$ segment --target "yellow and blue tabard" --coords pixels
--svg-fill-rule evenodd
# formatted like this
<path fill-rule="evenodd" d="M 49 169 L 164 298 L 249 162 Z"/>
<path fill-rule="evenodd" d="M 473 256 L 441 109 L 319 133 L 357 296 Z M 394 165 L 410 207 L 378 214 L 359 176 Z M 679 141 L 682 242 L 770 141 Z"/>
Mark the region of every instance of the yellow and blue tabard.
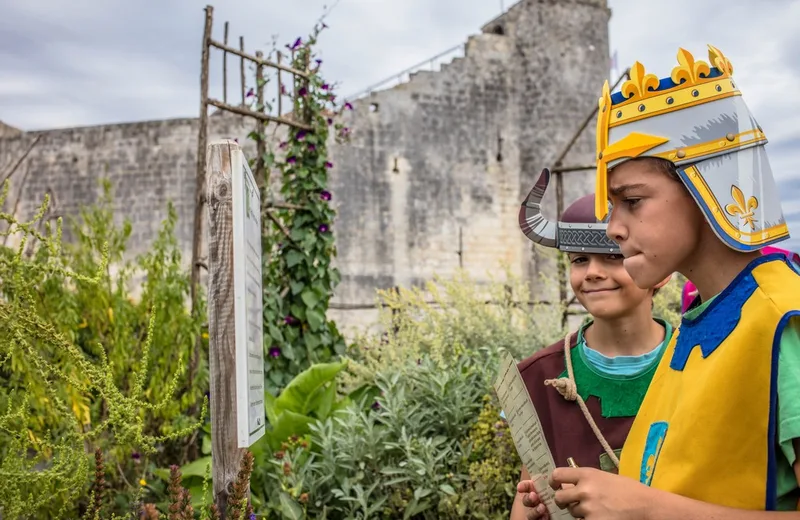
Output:
<path fill-rule="evenodd" d="M 652 487 L 710 503 L 748 510 L 776 510 L 777 446 L 777 370 L 781 335 L 790 318 L 800 315 L 800 273 L 782 254 L 769 254 L 755 260 L 693 320 L 684 320 L 672 339 L 656 372 L 621 453 L 620 473 Z"/>

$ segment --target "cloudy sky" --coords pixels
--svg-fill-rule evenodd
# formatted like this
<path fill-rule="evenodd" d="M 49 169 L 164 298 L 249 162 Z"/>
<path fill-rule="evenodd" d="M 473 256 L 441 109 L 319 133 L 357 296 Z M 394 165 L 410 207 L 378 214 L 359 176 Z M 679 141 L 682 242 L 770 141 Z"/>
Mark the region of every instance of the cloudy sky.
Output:
<path fill-rule="evenodd" d="M 205 0 L 70 0 L 0 0 L 0 121 L 27 130 L 191 116 L 197 115 L 200 52 Z M 679 45 L 702 57 L 707 42 L 721 48 L 733 63 L 738 84 L 769 138 L 773 168 L 782 187 L 784 210 L 795 236 L 790 246 L 800 249 L 800 96 L 795 95 L 800 81 L 800 0 L 673 0 L 669 1 L 608 0 L 613 12 L 610 27 L 612 54 L 616 49 L 621 69 L 637 59 L 656 68 L 659 77 L 668 75 Z M 339 0 L 326 20 L 330 27 L 320 45 L 326 76 L 340 83 L 339 93 L 351 94 L 460 43 L 514 2 L 510 0 Z M 224 0 L 215 4 L 215 38 L 222 39 L 222 21 L 229 20 L 232 38 L 244 35 L 247 49 L 270 49 L 274 37 L 281 44 L 305 34 L 332 0 Z"/>

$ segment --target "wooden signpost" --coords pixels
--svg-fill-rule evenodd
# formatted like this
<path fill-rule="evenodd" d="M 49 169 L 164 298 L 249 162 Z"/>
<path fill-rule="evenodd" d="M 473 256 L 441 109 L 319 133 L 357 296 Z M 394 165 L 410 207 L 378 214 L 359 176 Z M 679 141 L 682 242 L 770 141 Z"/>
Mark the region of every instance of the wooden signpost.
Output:
<path fill-rule="evenodd" d="M 210 406 L 212 426 L 212 471 L 214 500 L 221 512 L 225 511 L 229 493 L 236 478 L 243 450 L 249 447 L 264 435 L 266 427 L 264 398 L 262 284 L 261 216 L 260 192 L 241 148 L 234 140 L 221 140 L 208 145 L 206 171 L 207 184 L 206 195 L 209 223 L 209 268 L 208 291 L 210 385 Z"/>

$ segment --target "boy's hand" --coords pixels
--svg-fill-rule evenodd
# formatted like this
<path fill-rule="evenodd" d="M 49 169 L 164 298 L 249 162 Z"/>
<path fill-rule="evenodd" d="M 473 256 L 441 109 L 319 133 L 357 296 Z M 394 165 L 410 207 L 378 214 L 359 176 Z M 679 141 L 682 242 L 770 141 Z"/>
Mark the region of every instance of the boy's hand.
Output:
<path fill-rule="evenodd" d="M 555 491 L 555 502 L 559 507 L 568 509 L 573 517 L 589 520 L 641 520 L 646 518 L 659 495 L 657 491 L 632 479 L 592 468 L 557 468 L 551 476 L 550 485 Z"/>
<path fill-rule="evenodd" d="M 526 516 L 527 520 L 549 520 L 549 514 L 545 506 L 540 500 L 539 496 L 535 488 L 533 480 L 524 480 L 518 483 L 517 489 L 518 493 L 522 494 L 522 502 L 526 509 Z"/>

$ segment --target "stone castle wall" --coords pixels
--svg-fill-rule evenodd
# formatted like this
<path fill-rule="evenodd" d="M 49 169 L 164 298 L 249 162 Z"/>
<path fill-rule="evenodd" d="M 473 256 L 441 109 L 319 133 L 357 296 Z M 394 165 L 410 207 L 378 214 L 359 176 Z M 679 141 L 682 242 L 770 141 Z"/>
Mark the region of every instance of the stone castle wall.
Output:
<path fill-rule="evenodd" d="M 522 0 L 467 41 L 464 55 L 436 71 L 418 71 L 407 83 L 358 99 L 345 118 L 354 133 L 349 145 L 332 145 L 331 191 L 338 214 L 335 229 L 342 281 L 333 300 L 341 305 L 374 303 L 376 289 L 421 284 L 436 274 L 447 276 L 461 266 L 480 280 L 501 272 L 503 266 L 535 283 L 535 296 L 550 300 L 558 295 L 553 285 L 539 283 L 540 274 L 554 267 L 519 231 L 517 220 L 518 205 L 543 167 L 550 166 L 596 103 L 599 90 L 608 73 L 608 20 L 610 13 L 604 0 Z M 45 193 L 51 193 L 58 214 L 75 214 L 81 205 L 94 203 L 102 191 L 98 179 L 107 178 L 113 183 L 118 218 L 129 217 L 133 223 L 130 255 L 145 251 L 166 215 L 166 201 L 173 201 L 179 217 L 177 236 L 189 262 L 192 236 L 198 119 L 169 120 L 17 133 L 9 130 L 0 135 L 0 167 L 12 163 L 38 134 L 41 139 L 14 177 L 15 186 L 27 174 L 20 198 L 19 213 L 27 217 L 38 207 Z M 211 116 L 209 139 L 237 137 L 242 144 L 254 123 L 232 115 Z M 565 164 L 593 164 L 595 127 L 591 123 L 565 160 Z M 592 172 L 565 173 L 565 203 L 593 190 Z M 373 310 L 331 310 L 343 329 L 375 320 Z M 545 215 L 555 218 L 555 185 L 545 197 Z"/>

